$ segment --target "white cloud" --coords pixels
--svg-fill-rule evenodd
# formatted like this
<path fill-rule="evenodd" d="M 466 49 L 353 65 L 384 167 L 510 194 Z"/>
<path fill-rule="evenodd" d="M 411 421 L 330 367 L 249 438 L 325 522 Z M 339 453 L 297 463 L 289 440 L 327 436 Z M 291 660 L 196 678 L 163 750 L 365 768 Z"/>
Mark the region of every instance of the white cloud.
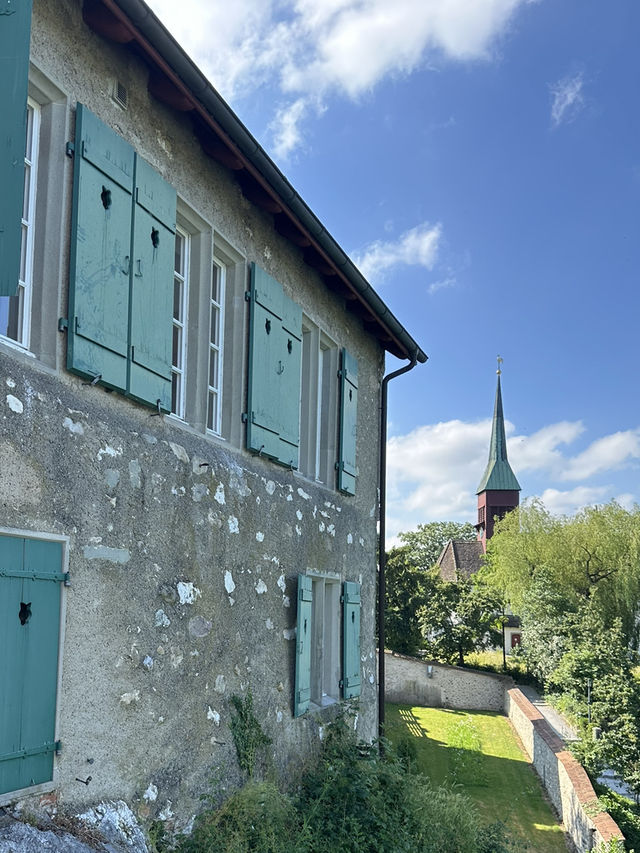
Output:
<path fill-rule="evenodd" d="M 435 225 L 425 222 L 407 231 L 396 241 L 377 241 L 366 247 L 361 254 L 354 256 L 353 260 L 365 277 L 372 282 L 378 282 L 384 277 L 384 273 L 391 268 L 400 265 L 416 265 L 431 270 L 435 264 L 442 232 L 442 227 L 439 223 Z"/>
<path fill-rule="evenodd" d="M 291 104 L 278 110 L 275 117 L 270 126 L 273 136 L 273 150 L 276 157 L 284 160 L 288 158 L 292 152 L 302 144 L 303 136 L 300 126 L 308 111 L 309 105 L 306 99 L 300 98 Z"/>
<path fill-rule="evenodd" d="M 476 513 L 476 488 L 483 474 L 488 454 L 491 419 L 473 422 L 455 420 L 417 427 L 408 434 L 390 438 L 388 444 L 388 494 L 387 529 L 390 540 L 401 530 L 414 529 L 418 523 L 435 520 L 474 521 Z M 616 498 L 622 505 L 631 506 L 636 498 L 612 486 L 581 482 L 571 489 L 565 491 L 557 485 L 569 479 L 588 481 L 590 477 L 637 464 L 640 454 L 640 428 L 599 438 L 578 454 L 571 456 L 566 449 L 582 435 L 585 428 L 581 422 L 561 422 L 544 427 L 529 436 L 515 435 L 513 425 L 507 421 L 505 427 L 508 438 L 509 459 L 526 495 L 534 491 L 526 486 L 527 479 L 549 484 L 540 496 L 553 513 L 572 513 L 583 506 Z"/>
<path fill-rule="evenodd" d="M 354 99 L 372 90 L 379 82 L 390 76 L 407 75 L 435 60 L 468 61 L 490 59 L 495 42 L 503 34 L 516 10 L 528 0 L 393 0 L 286 0 L 236 0 L 231 4 L 222 0 L 151 0 L 149 4 L 226 99 L 232 101 L 267 86 L 291 97 L 290 107 L 279 108 L 296 132 L 283 136 L 276 121 L 276 141 L 285 153 L 301 141 L 300 121 L 311 105 L 334 92 Z M 297 103 L 294 114 L 286 113 Z"/>
<path fill-rule="evenodd" d="M 562 123 L 573 121 L 584 105 L 584 97 L 583 92 L 584 78 L 582 72 L 564 77 L 550 86 L 552 96 L 551 115 L 552 123 L 556 127 Z"/>
<path fill-rule="evenodd" d="M 448 289 L 456 286 L 456 278 L 453 276 L 449 276 L 444 279 L 434 282 L 428 286 L 428 293 L 431 295 L 442 289 Z"/>

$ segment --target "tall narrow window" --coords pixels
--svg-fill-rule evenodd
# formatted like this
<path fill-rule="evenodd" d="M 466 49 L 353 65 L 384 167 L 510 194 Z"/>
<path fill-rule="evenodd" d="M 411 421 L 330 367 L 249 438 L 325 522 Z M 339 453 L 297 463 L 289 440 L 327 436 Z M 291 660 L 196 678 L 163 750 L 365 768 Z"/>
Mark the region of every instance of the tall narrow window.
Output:
<path fill-rule="evenodd" d="M 221 430 L 221 412 L 223 335 L 223 313 L 225 282 L 225 265 L 214 257 L 210 302 L 209 366 L 207 410 L 207 430 L 219 436 Z"/>
<path fill-rule="evenodd" d="M 27 127 L 25 151 L 25 163 L 20 272 L 17 295 L 9 297 L 0 297 L 0 337 L 7 338 L 26 348 L 29 346 L 29 321 L 31 304 L 34 227 L 38 139 L 39 129 L 39 109 L 36 103 L 29 99 L 27 107 Z"/>
<path fill-rule="evenodd" d="M 186 342 L 186 318 L 188 291 L 189 239 L 185 232 L 176 228 L 175 246 L 173 317 L 172 370 L 172 395 L 171 412 L 180 418 L 184 418 L 185 380 Z"/>

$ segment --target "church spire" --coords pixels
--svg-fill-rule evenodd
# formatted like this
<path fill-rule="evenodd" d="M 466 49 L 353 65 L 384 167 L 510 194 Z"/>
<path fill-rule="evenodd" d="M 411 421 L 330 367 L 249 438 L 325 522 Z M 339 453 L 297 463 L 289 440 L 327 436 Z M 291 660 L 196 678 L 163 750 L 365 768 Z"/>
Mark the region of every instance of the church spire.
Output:
<path fill-rule="evenodd" d="M 502 359 L 498 355 L 498 376 L 493 418 L 489 457 L 486 469 L 477 489 L 477 495 L 489 490 L 510 491 L 520 491 L 521 488 L 508 462 L 500 379 Z"/>

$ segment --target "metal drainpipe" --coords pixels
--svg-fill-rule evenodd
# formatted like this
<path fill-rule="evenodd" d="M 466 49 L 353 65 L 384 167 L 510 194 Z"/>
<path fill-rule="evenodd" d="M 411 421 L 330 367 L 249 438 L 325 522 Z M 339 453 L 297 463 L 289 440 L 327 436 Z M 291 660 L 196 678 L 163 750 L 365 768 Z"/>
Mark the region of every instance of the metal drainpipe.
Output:
<path fill-rule="evenodd" d="M 416 350 L 409 364 L 385 376 L 382 382 L 380 436 L 380 474 L 379 478 L 380 490 L 380 510 L 378 547 L 379 551 L 378 604 L 378 642 L 379 646 L 378 663 L 378 712 L 379 720 L 378 733 L 379 737 L 383 737 L 385 716 L 384 710 L 385 694 L 385 661 L 384 657 L 385 637 L 385 628 L 384 624 L 386 597 L 386 580 L 385 576 L 386 564 L 385 536 L 386 530 L 386 454 L 387 432 L 387 388 L 390 381 L 414 368 L 417 362 L 418 350 Z"/>

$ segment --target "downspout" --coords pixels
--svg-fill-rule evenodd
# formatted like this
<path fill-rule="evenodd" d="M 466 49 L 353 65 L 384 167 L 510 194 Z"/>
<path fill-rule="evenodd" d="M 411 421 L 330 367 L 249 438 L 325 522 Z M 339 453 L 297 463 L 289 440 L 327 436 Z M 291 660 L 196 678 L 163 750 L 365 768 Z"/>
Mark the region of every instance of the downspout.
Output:
<path fill-rule="evenodd" d="M 380 487 L 379 508 L 380 513 L 378 551 L 379 557 L 378 596 L 378 732 L 380 739 L 384 734 L 384 727 L 385 715 L 384 707 L 385 699 L 385 660 L 384 656 L 385 640 L 385 628 L 386 580 L 385 576 L 386 564 L 385 538 L 386 532 L 386 455 L 387 433 L 387 393 L 388 383 L 393 379 L 413 369 L 417 363 L 419 351 L 417 348 L 409 364 L 385 376 L 382 381 L 380 433 L 380 453 L 379 464 L 380 468 L 379 483 Z"/>

